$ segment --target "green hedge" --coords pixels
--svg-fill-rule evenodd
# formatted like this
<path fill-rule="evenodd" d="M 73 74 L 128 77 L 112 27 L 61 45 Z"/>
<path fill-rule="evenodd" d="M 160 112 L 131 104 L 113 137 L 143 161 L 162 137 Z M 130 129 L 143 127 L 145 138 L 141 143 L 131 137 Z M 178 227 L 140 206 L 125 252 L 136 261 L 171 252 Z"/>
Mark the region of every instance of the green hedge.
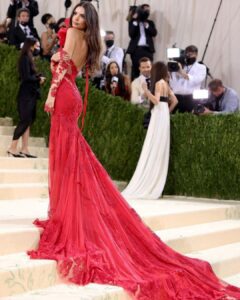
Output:
<path fill-rule="evenodd" d="M 164 193 L 171 194 L 228 199 L 240 199 L 240 119 L 239 115 L 197 117 L 189 114 L 178 114 L 171 117 L 171 149 L 169 173 Z M 89 102 L 84 131 L 84 135 L 95 153 L 112 177 L 119 180 L 129 180 L 136 166 L 144 139 L 145 135 L 142 125 L 144 111 L 126 102 L 119 98 L 115 98 L 91 87 L 89 95 Z M 0 99 L 0 117 L 9 116 L 16 122 L 18 118 L 16 107 L 16 96 L 18 88 L 18 79 L 16 65 L 18 54 L 15 49 L 1 44 L 0 49 L 0 84 L 1 88 Z M 42 100 L 39 101 L 37 119 L 32 129 L 32 135 L 48 137 L 49 127 L 49 119 L 43 109 L 50 81 L 49 63 L 37 61 L 38 69 L 48 77 L 47 83 L 42 90 Z M 79 88 L 84 93 L 84 83 L 81 79 L 77 81 Z"/>

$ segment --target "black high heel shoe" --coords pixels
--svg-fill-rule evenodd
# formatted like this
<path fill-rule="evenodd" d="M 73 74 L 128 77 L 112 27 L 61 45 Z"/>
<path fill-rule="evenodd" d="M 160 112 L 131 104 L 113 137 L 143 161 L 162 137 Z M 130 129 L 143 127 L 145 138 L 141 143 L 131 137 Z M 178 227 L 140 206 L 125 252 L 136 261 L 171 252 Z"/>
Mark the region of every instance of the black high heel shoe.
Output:
<path fill-rule="evenodd" d="M 22 156 L 23 154 L 23 157 L 30 158 L 36 158 L 38 157 L 27 153 L 19 152 Z"/>
<path fill-rule="evenodd" d="M 10 157 L 21 158 L 25 158 L 25 156 L 20 153 L 19 154 L 15 154 L 9 151 L 7 151 L 7 155 Z"/>

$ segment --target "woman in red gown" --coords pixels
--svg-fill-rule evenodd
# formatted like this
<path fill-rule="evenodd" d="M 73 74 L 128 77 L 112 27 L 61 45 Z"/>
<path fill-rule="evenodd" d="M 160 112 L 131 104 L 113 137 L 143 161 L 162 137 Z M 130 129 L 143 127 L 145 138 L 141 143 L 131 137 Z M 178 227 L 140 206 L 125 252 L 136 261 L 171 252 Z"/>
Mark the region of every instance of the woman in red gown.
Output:
<path fill-rule="evenodd" d="M 58 262 L 59 271 L 63 277 L 76 284 L 84 285 L 91 282 L 121 286 L 131 294 L 133 299 L 144 300 L 185 300 L 196 299 L 201 300 L 240 299 L 240 289 L 229 285 L 216 277 L 210 265 L 206 262 L 186 257 L 176 252 L 163 243 L 143 222 L 118 191 L 110 178 L 91 150 L 78 127 L 78 118 L 82 111 L 84 116 L 84 110 L 81 97 L 75 83 L 75 78 L 79 70 L 85 65 L 89 65 L 92 69 L 96 66 L 100 52 L 100 43 L 98 17 L 95 8 L 88 2 L 82 2 L 75 7 L 70 19 L 70 27 L 67 32 L 64 48 L 60 50 L 60 54 L 53 57 L 56 63 L 52 68 L 53 78 L 46 105 L 47 110 L 51 110 L 51 125 L 49 155 L 49 164 L 50 180 L 49 184 L 50 200 L 49 218 L 45 221 L 36 220 L 35 224 L 43 229 L 37 250 L 28 252 L 32 258 L 52 259 Z"/>

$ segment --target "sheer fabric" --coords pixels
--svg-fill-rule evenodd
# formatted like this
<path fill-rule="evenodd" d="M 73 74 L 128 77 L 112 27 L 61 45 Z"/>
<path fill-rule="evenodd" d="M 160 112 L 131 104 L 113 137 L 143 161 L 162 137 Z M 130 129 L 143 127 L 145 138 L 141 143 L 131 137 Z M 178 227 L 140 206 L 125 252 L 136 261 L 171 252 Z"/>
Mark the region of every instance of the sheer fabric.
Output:
<path fill-rule="evenodd" d="M 37 220 L 33 222 L 42 229 L 38 249 L 27 252 L 34 259 L 52 259 L 57 261 L 59 272 L 63 277 L 71 282 L 82 285 L 92 282 L 96 283 L 117 285 L 123 287 L 132 295 L 133 299 L 144 300 L 177 300 L 194 299 L 203 300 L 240 299 L 240 290 L 221 281 L 215 276 L 209 264 L 200 260 L 188 258 L 175 252 L 162 242 L 143 222 L 118 191 L 105 170 L 97 159 L 78 128 L 78 119 L 82 109 L 82 100 L 75 83 L 77 70 L 72 61 L 60 61 L 61 68 L 54 67 L 53 78 L 61 78 L 57 85 L 54 111 L 51 117 L 51 125 L 49 151 L 49 186 L 50 206 L 48 219 L 44 221 Z"/>

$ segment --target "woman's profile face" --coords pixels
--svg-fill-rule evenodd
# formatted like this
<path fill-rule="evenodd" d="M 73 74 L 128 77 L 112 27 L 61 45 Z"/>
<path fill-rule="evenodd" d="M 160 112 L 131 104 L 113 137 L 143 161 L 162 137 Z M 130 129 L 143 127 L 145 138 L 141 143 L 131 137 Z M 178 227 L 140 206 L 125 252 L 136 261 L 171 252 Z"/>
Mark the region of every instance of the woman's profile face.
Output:
<path fill-rule="evenodd" d="M 78 6 L 74 11 L 73 13 L 72 22 L 72 27 L 76 28 L 80 30 L 84 30 L 86 29 L 86 25 L 85 10 L 82 6 Z"/>
<path fill-rule="evenodd" d="M 112 63 L 110 66 L 110 72 L 112 76 L 117 75 L 119 72 L 118 67 L 116 63 Z"/>

